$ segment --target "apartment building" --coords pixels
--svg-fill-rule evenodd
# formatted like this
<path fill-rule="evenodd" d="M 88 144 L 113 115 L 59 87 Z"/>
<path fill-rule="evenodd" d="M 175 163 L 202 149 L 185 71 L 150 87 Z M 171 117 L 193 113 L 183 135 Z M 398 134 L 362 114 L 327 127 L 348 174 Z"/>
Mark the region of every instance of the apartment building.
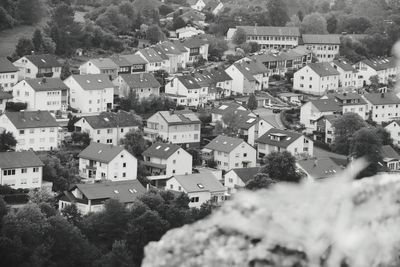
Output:
<path fill-rule="evenodd" d="M 11 91 L 13 86 L 18 82 L 18 68 L 17 68 L 6 58 L 0 58 L 0 89 L 7 92 Z"/>
<path fill-rule="evenodd" d="M 62 66 L 55 56 L 46 54 L 42 55 L 27 55 L 22 57 L 14 62 L 13 65 L 19 69 L 18 74 L 18 80 L 26 79 L 43 78 L 43 77 L 50 78 L 59 78 L 61 74 L 61 68 Z"/>
<path fill-rule="evenodd" d="M 340 40 L 340 36 L 335 34 L 303 34 L 302 37 L 303 44 L 311 51 L 312 51 L 316 59 L 320 62 L 329 62 L 334 61 L 335 57 L 339 55 L 339 48 L 341 43 Z"/>

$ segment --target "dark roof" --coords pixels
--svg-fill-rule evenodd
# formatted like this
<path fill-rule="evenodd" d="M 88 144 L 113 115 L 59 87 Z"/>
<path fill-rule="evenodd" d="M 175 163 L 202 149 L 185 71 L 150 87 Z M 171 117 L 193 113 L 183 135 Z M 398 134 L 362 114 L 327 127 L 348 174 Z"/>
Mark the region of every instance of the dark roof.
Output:
<path fill-rule="evenodd" d="M 18 71 L 18 67 L 17 69 L 7 58 L 0 58 L 0 73 L 1 73 L 17 72 Z"/>
<path fill-rule="evenodd" d="M 34 167 L 41 166 L 45 165 L 43 163 L 37 155 L 32 151 L 22 151 L 20 152 L 1 152 L 0 155 L 0 168 L 4 169 L 9 168 L 17 168 Z"/>
<path fill-rule="evenodd" d="M 157 79 L 156 79 L 152 73 L 141 73 L 139 74 L 120 74 L 120 76 L 127 84 L 131 89 L 142 88 L 160 88 L 161 86 Z"/>
<path fill-rule="evenodd" d="M 55 56 L 46 54 L 44 55 L 28 55 L 24 57 L 26 58 L 39 68 L 44 68 L 61 67 L 62 65 L 57 59 Z"/>
<path fill-rule="evenodd" d="M 301 167 L 303 169 L 313 178 L 316 179 L 320 179 L 327 178 L 333 176 L 334 176 L 343 170 L 343 167 L 330 158 L 321 158 L 319 159 L 315 159 L 301 160 L 297 162 Z"/>
<path fill-rule="evenodd" d="M 243 140 L 238 138 L 229 137 L 229 136 L 220 135 L 215 138 L 208 144 L 204 147 L 211 150 L 213 150 L 228 153 L 229 153 L 234 150 L 234 149 L 246 141 Z"/>
<path fill-rule="evenodd" d="M 357 70 L 353 67 L 351 63 L 345 60 L 336 60 L 332 61 L 332 63 L 333 64 L 345 71 L 357 72 Z"/>
<path fill-rule="evenodd" d="M 173 176 L 177 181 L 183 188 L 187 192 L 217 192 L 226 191 L 225 187 L 221 184 L 212 172 L 208 173 L 207 172 L 203 173 L 199 173 L 184 175 L 179 175 Z"/>
<path fill-rule="evenodd" d="M 164 60 L 169 60 L 169 56 L 166 53 L 162 47 L 158 46 L 153 46 L 152 49 Z"/>
<path fill-rule="evenodd" d="M 252 167 L 250 168 L 242 168 L 232 169 L 231 171 L 235 172 L 236 174 L 245 184 L 250 180 L 257 174 L 260 173 L 261 167 Z"/>
<path fill-rule="evenodd" d="M 114 87 L 113 83 L 109 79 L 108 75 L 104 74 L 92 74 L 88 75 L 72 75 L 71 77 L 85 90 L 100 90 L 108 88 L 112 88 Z"/>
<path fill-rule="evenodd" d="M 157 62 L 162 62 L 163 60 L 162 58 L 154 49 L 150 48 L 143 48 L 145 49 L 141 49 L 137 52 L 140 52 L 143 57 L 145 57 L 147 61 L 152 63 Z"/>
<path fill-rule="evenodd" d="M 208 41 L 199 37 L 192 37 L 194 38 L 186 39 L 183 43 L 184 47 L 191 48 L 198 48 L 206 44 L 208 44 Z"/>
<path fill-rule="evenodd" d="M 234 65 L 249 81 L 253 81 L 255 80 L 254 75 L 268 73 L 268 69 L 260 62 L 253 60 L 249 61 L 243 61 L 239 63 L 234 63 Z"/>
<path fill-rule="evenodd" d="M 335 44 L 339 45 L 340 43 L 340 38 L 338 35 L 322 34 L 303 34 L 302 37 L 303 43 L 306 44 Z"/>
<path fill-rule="evenodd" d="M 118 55 L 114 55 L 110 57 L 110 58 L 114 63 L 120 67 L 128 67 L 132 65 L 132 63 L 125 57 Z M 141 57 L 139 56 L 137 55 L 137 57 Z"/>
<path fill-rule="evenodd" d="M 395 159 L 400 160 L 400 155 L 394 150 L 392 146 L 388 145 L 383 145 L 381 149 L 382 155 L 383 158 L 388 159 Z"/>
<path fill-rule="evenodd" d="M 94 65 L 100 69 L 117 69 L 119 66 L 110 58 L 98 58 L 94 59 L 90 59 L 89 61 Z"/>
<path fill-rule="evenodd" d="M 248 35 L 270 36 L 291 36 L 298 37 L 300 36 L 300 32 L 298 27 L 283 27 L 263 26 L 237 26 L 237 28 L 239 28 L 243 29 L 246 33 Z"/>
<path fill-rule="evenodd" d="M 143 64 L 147 64 L 147 61 L 143 59 L 140 55 L 134 54 L 131 54 L 127 55 L 121 55 L 118 57 L 126 59 L 130 64 L 131 65 Z"/>
<path fill-rule="evenodd" d="M 179 46 L 174 43 L 169 41 L 166 41 L 161 43 L 155 46 L 158 47 L 164 51 L 164 53 L 169 54 L 174 54 L 178 55 L 182 53 L 183 52 L 187 52 L 187 50 L 183 47 L 185 50 L 186 51 L 182 51 L 182 47 L 177 47 Z"/>
<path fill-rule="evenodd" d="M 70 89 L 63 83 L 63 81 L 59 78 L 39 78 L 35 79 L 27 79 L 21 82 L 25 82 L 31 86 L 33 90 L 38 92 L 45 91 L 66 90 Z"/>
<path fill-rule="evenodd" d="M 306 66 L 308 66 L 313 70 L 320 76 L 323 77 L 327 76 L 340 75 L 340 73 L 333 67 L 327 62 L 322 62 L 318 63 L 311 63 Z"/>
<path fill-rule="evenodd" d="M 342 110 L 338 102 L 333 99 L 329 98 L 331 99 L 318 99 L 310 101 L 320 112 L 330 112 L 328 111 L 337 112 Z"/>
<path fill-rule="evenodd" d="M 176 78 L 188 89 L 200 89 L 201 87 L 193 76 L 189 75 L 186 75 L 182 76 L 177 76 Z"/>
<path fill-rule="evenodd" d="M 279 147 L 286 148 L 291 144 L 297 140 L 299 138 L 303 135 L 296 132 L 295 132 L 284 130 L 273 128 L 269 129 L 264 135 L 257 139 L 256 142 L 259 143 L 266 144 Z M 273 140 L 272 138 L 273 136 L 277 136 L 281 139 L 279 140 Z"/>
<path fill-rule="evenodd" d="M 172 112 L 170 111 L 159 111 L 158 113 L 161 115 L 168 124 L 169 125 L 176 125 L 195 124 L 200 124 L 201 122 L 198 118 L 193 112 L 187 113 L 181 113 L 177 111 Z"/>
<path fill-rule="evenodd" d="M 173 43 L 177 49 L 178 48 L 181 52 L 188 52 L 188 50 L 179 40 L 175 40 L 174 42 L 173 40 Z"/>
<path fill-rule="evenodd" d="M 5 91 L 0 91 L 0 99 L 12 99 L 13 97 L 11 93 L 3 92 Z"/>
<path fill-rule="evenodd" d="M 396 67 L 396 59 L 393 57 L 388 57 L 386 58 L 367 59 L 361 61 L 375 70 L 378 71 L 379 71 L 388 69 Z"/>
<path fill-rule="evenodd" d="M 117 113 L 109 112 L 103 112 L 98 115 L 88 116 L 81 117 L 88 122 L 93 129 L 113 128 L 120 127 L 124 127 L 141 126 L 141 118 L 136 115 L 122 110 Z"/>
<path fill-rule="evenodd" d="M 370 93 L 364 95 L 367 101 L 371 102 L 374 105 L 396 104 L 400 104 L 400 100 L 395 93 L 383 93 L 385 94 L 377 93 Z"/>
<path fill-rule="evenodd" d="M 217 68 L 216 68 L 209 70 L 209 72 L 208 73 L 215 83 L 229 81 L 233 80 L 231 76 L 223 69 Z"/>
<path fill-rule="evenodd" d="M 124 150 L 124 148 L 120 146 L 115 146 L 110 144 L 106 144 L 94 142 L 91 142 L 89 146 L 84 149 L 78 156 L 80 158 L 88 159 L 98 161 L 104 163 L 108 163 L 114 159 L 118 154 Z"/>
<path fill-rule="evenodd" d="M 179 146 L 175 144 L 169 144 L 158 142 L 156 142 L 142 153 L 143 156 L 154 157 L 163 159 L 167 159 L 172 155 L 178 150 L 180 149 L 180 146 Z"/>
<path fill-rule="evenodd" d="M 338 99 L 340 103 L 338 104 L 343 106 L 350 105 L 365 105 L 367 104 L 360 94 L 354 93 L 336 93 L 329 95 L 330 99 L 332 97 Z"/>
<path fill-rule="evenodd" d="M 47 111 L 21 111 L 19 112 L 5 112 L 4 115 L 7 116 L 12 123 L 17 129 L 34 128 L 57 127 L 59 126 L 54 117 Z"/>
<path fill-rule="evenodd" d="M 320 119 L 324 119 L 328 121 L 332 124 L 334 122 L 339 118 L 341 117 L 338 115 L 325 115 L 321 117 L 316 121 L 322 120 Z"/>

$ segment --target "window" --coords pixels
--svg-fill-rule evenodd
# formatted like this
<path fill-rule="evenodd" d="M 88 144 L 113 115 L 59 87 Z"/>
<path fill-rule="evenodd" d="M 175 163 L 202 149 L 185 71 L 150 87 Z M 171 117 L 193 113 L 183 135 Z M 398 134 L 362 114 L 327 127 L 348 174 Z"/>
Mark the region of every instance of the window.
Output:
<path fill-rule="evenodd" d="M 24 132 L 24 130 L 20 130 L 19 133 L 20 135 L 24 135 L 25 130 Z"/>
<path fill-rule="evenodd" d="M 173 189 L 173 185 L 171 183 L 170 188 L 171 189 Z"/>
<path fill-rule="evenodd" d="M 31 129 L 30 128 L 29 133 L 34 133 L 34 129 Z"/>
<path fill-rule="evenodd" d="M 5 169 L 7 170 L 3 170 L 3 175 L 6 176 L 11 175 L 15 175 L 15 169 Z"/>
<path fill-rule="evenodd" d="M 243 157 L 247 157 L 247 153 L 245 153 L 244 152 Z"/>
<path fill-rule="evenodd" d="M 27 184 L 27 179 L 21 179 L 21 184 Z"/>
<path fill-rule="evenodd" d="M 31 182 L 35 183 L 39 183 L 39 178 L 33 178 L 33 181 Z"/>
<path fill-rule="evenodd" d="M 33 170 L 34 173 L 39 172 L 39 167 L 34 167 Z"/>
<path fill-rule="evenodd" d="M 113 132 L 113 129 L 107 129 L 107 133 L 109 134 Z"/>
<path fill-rule="evenodd" d="M 190 202 L 199 202 L 199 197 L 192 197 L 190 200 Z"/>
<path fill-rule="evenodd" d="M 111 144 L 112 143 L 112 139 L 107 139 L 106 142 L 107 144 Z"/>
<path fill-rule="evenodd" d="M 97 134 L 100 134 L 101 131 L 99 130 L 97 130 Z"/>
<path fill-rule="evenodd" d="M 123 168 L 127 167 L 126 166 L 126 163 L 123 163 Z"/>
<path fill-rule="evenodd" d="M 233 179 L 231 178 L 229 178 L 229 183 L 233 183 Z"/>
<path fill-rule="evenodd" d="M 172 173 L 175 174 L 176 172 L 176 170 L 172 170 Z"/>
<path fill-rule="evenodd" d="M 174 164 L 176 164 L 176 160 L 174 158 L 173 163 Z"/>
<path fill-rule="evenodd" d="M 195 140 L 199 139 L 199 135 L 198 134 L 194 134 L 194 138 Z"/>
<path fill-rule="evenodd" d="M 22 168 L 21 171 L 21 173 L 24 173 L 22 174 L 27 173 L 27 168 Z"/>
<path fill-rule="evenodd" d="M 181 186 L 178 186 L 178 190 L 181 191 Z"/>
<path fill-rule="evenodd" d="M 50 132 L 54 132 L 56 130 L 54 128 L 50 128 Z"/>
<path fill-rule="evenodd" d="M 122 175 L 123 179 L 124 178 L 126 177 L 126 173 L 124 172 Z"/>

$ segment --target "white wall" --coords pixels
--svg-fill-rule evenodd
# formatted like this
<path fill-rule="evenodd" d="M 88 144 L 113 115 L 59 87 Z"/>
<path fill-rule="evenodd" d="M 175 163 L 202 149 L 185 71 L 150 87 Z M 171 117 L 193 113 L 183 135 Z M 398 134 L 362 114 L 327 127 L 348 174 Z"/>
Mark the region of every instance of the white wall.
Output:
<path fill-rule="evenodd" d="M 10 72 L 8 73 L 0 73 L 0 87 L 2 87 L 4 91 L 11 91 L 13 86 L 18 83 L 18 72 Z"/>
<path fill-rule="evenodd" d="M 42 184 L 42 166 L 37 167 L 17 168 L 8 169 L 0 168 L 0 175 L 1 185 L 8 185 L 15 189 L 20 188 L 27 189 L 40 188 Z M 15 175 L 5 175 L 8 174 L 7 170 L 11 170 L 15 171 Z"/>

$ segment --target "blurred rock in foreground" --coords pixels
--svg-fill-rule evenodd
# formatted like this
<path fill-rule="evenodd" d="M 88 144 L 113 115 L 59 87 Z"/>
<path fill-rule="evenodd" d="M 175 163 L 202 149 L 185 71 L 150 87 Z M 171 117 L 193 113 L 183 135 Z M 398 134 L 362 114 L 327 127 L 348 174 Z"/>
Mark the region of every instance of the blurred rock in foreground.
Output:
<path fill-rule="evenodd" d="M 400 244 L 400 176 L 392 175 L 384 175 L 349 183 L 344 177 L 318 183 L 308 183 L 298 186 L 280 184 L 267 191 L 240 193 L 209 218 L 191 225 L 169 231 L 159 242 L 152 242 L 145 249 L 146 255 L 142 267 L 167 267 L 192 266 L 219 267 L 250 266 L 259 267 L 263 266 L 292 267 L 310 266 L 341 267 L 348 266 L 355 267 L 400 266 L 399 258 Z"/>

